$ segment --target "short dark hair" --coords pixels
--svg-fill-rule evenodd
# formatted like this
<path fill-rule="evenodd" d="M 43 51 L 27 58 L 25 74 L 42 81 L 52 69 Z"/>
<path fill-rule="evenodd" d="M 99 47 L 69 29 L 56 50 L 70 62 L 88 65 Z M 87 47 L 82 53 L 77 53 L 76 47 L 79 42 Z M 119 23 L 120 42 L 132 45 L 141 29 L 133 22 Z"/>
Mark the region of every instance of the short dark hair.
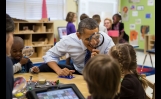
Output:
<path fill-rule="evenodd" d="M 78 25 L 78 29 L 77 32 L 82 33 L 83 33 L 85 28 L 86 29 L 92 30 L 100 27 L 99 26 L 98 24 L 94 19 L 90 18 L 86 18 L 81 21 L 80 22 Z"/>
<path fill-rule="evenodd" d="M 89 18 L 89 16 L 84 13 L 80 16 L 80 20 L 82 20 L 86 18 Z"/>
<path fill-rule="evenodd" d="M 66 21 L 69 22 L 73 22 L 73 20 L 75 13 L 73 12 L 68 12 L 67 16 L 66 17 Z"/>
<path fill-rule="evenodd" d="M 92 18 L 97 21 L 97 23 L 101 22 L 101 19 L 99 15 L 97 13 L 95 16 L 94 14 Z"/>
<path fill-rule="evenodd" d="M 14 32 L 14 30 L 15 28 L 13 19 L 6 13 L 6 35 L 10 33 L 10 32 Z"/>
<path fill-rule="evenodd" d="M 89 60 L 85 66 L 83 70 L 83 76 L 88 85 L 89 93 L 92 95 L 93 99 L 114 99 L 115 96 L 116 98 L 119 93 L 119 90 L 121 85 L 120 80 L 121 82 L 121 71 L 118 63 L 115 59 L 108 55 L 98 55 L 89 59 Z"/>

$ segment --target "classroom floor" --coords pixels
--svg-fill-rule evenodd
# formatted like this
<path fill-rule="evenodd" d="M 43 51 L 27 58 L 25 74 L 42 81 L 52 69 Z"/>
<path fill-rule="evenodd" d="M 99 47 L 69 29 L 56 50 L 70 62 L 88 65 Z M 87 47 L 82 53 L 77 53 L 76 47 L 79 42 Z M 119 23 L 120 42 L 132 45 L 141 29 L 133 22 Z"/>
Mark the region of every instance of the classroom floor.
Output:
<path fill-rule="evenodd" d="M 137 55 L 137 63 L 140 65 L 144 64 L 143 63 L 143 62 L 145 55 L 144 53 L 140 51 L 136 51 Z M 153 75 L 152 75 L 145 77 L 153 83 L 155 82 L 155 74 Z M 147 66 L 152 66 L 151 63 L 149 55 L 148 55 L 146 59 L 145 64 Z M 149 96 L 153 95 L 150 93 L 152 93 L 152 89 L 151 88 L 147 88 L 146 91 Z M 155 67 L 155 55 L 152 55 L 153 66 Z"/>

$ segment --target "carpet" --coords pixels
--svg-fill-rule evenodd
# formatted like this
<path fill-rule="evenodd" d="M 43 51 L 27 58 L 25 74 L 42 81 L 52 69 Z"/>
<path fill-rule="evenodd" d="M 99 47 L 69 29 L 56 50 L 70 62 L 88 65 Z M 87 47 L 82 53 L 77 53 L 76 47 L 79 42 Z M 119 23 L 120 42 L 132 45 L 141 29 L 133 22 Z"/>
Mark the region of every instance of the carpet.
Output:
<path fill-rule="evenodd" d="M 149 66 L 144 66 L 142 73 L 141 71 L 141 67 L 142 69 L 141 65 L 138 65 L 137 71 L 141 74 L 145 74 L 147 76 L 154 75 L 155 73 L 155 68 L 153 68 Z M 59 64 L 65 64 L 66 61 L 65 60 L 61 60 L 60 62 L 59 60 Z M 39 66 L 43 63 L 35 63 L 34 66 Z M 71 63 L 72 63 L 72 62 L 71 61 Z"/>
<path fill-rule="evenodd" d="M 144 66 L 142 72 L 141 71 L 142 66 L 140 65 L 138 65 L 137 71 L 141 74 L 145 74 L 147 76 L 154 75 L 155 73 L 155 68 L 148 66 Z"/>

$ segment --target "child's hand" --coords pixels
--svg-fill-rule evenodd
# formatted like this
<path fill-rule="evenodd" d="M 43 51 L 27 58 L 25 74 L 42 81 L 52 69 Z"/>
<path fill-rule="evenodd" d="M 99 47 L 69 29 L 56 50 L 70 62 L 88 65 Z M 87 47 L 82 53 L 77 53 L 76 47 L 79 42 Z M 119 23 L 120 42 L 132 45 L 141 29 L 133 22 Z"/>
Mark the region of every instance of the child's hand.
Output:
<path fill-rule="evenodd" d="M 26 64 L 28 62 L 28 58 L 21 58 L 20 62 L 18 62 L 22 65 Z"/>
<path fill-rule="evenodd" d="M 99 54 L 99 50 L 97 49 L 92 49 L 91 57 L 95 56 Z"/>
<path fill-rule="evenodd" d="M 37 66 L 33 66 L 35 67 L 32 67 L 32 72 L 37 73 L 40 71 L 38 67 Z"/>

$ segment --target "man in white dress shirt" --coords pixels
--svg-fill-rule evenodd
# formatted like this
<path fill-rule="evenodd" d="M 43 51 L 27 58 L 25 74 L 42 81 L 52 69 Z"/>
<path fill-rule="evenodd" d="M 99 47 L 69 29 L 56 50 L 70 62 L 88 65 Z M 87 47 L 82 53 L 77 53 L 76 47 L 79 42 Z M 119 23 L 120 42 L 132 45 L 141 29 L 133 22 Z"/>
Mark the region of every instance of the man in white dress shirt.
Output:
<path fill-rule="evenodd" d="M 99 32 L 99 27 L 97 23 L 94 19 L 90 18 L 85 18 L 79 23 L 78 28 L 78 32 L 76 33 L 71 34 L 65 37 L 58 42 L 57 42 L 55 46 L 54 46 L 45 53 L 47 54 L 43 56 L 43 58 L 46 64 L 39 67 L 41 73 L 42 72 L 49 72 L 53 71 L 57 73 L 60 76 L 64 76 L 71 75 L 74 73 L 82 74 L 82 71 L 84 67 L 85 63 L 85 58 L 87 50 L 89 50 L 91 54 L 90 54 L 91 56 L 89 57 L 99 54 L 107 54 L 109 50 L 113 45 L 114 47 L 114 43 L 110 37 L 105 33 L 101 32 L 101 33 L 104 37 L 104 42 L 101 46 L 96 49 L 95 49 L 89 45 L 89 37 L 96 32 Z M 59 60 L 60 57 L 66 55 L 64 54 L 68 53 L 73 63 L 69 66 L 70 65 L 63 65 L 58 64 Z"/>

